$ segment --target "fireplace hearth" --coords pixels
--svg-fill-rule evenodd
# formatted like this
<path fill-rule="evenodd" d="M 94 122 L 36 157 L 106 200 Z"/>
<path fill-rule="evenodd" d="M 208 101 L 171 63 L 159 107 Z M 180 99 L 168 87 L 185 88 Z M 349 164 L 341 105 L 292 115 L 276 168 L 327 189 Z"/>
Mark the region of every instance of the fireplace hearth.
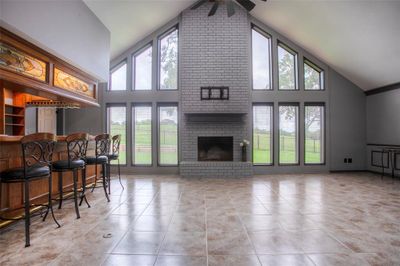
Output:
<path fill-rule="evenodd" d="M 233 137 L 198 137 L 198 161 L 233 161 Z"/>

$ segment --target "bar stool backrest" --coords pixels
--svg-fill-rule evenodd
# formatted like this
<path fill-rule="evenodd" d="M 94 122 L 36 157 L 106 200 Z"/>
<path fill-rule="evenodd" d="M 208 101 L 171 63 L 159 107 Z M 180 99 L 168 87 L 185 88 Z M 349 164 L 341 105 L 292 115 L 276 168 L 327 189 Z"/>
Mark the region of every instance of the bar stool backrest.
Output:
<path fill-rule="evenodd" d="M 52 162 L 52 158 L 56 141 L 56 136 L 51 133 L 37 133 L 24 136 L 21 140 L 22 150 L 25 175 L 26 177 L 27 170 L 28 168 L 46 166 L 50 166 Z"/>
<path fill-rule="evenodd" d="M 109 154 L 110 140 L 110 135 L 108 134 L 100 134 L 95 137 L 96 145 L 95 156 L 97 157 L 102 156 L 106 156 Z"/>
<path fill-rule="evenodd" d="M 112 149 L 111 154 L 114 155 L 118 156 L 119 154 L 121 138 L 121 136 L 119 133 L 118 135 L 114 135 L 112 138 Z"/>
<path fill-rule="evenodd" d="M 68 166 L 71 167 L 71 162 L 77 160 L 85 160 L 86 158 L 87 149 L 89 138 L 89 134 L 87 133 L 73 133 L 75 134 L 68 135 L 66 138 L 67 145 L 68 161 Z"/>

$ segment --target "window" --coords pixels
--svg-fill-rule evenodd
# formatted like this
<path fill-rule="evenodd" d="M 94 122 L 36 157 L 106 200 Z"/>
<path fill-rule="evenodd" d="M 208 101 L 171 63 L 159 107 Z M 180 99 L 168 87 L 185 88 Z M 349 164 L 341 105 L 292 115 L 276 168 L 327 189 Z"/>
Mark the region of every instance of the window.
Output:
<path fill-rule="evenodd" d="M 286 105 L 280 105 L 279 108 L 279 164 L 299 164 L 299 151 L 298 128 L 299 106 L 292 104 Z"/>
<path fill-rule="evenodd" d="M 134 90 L 151 90 L 152 88 L 152 46 L 148 46 L 144 51 L 142 51 L 138 54 L 133 56 L 132 60 L 133 64 L 133 72 L 134 86 Z"/>
<path fill-rule="evenodd" d="M 152 165 L 152 106 L 135 106 L 132 108 L 133 130 L 133 160 L 133 165 Z"/>
<path fill-rule="evenodd" d="M 325 124 L 324 126 L 325 109 L 323 104 L 305 104 L 305 119 L 304 123 L 305 129 L 305 164 L 322 164 L 325 162 L 324 153 L 324 131 Z"/>
<path fill-rule="evenodd" d="M 278 76 L 279 90 L 297 90 L 297 54 L 292 50 L 285 45 L 279 42 L 278 47 Z"/>
<path fill-rule="evenodd" d="M 273 105 L 262 104 L 258 104 L 253 106 L 253 164 L 271 165 L 273 162 L 273 124 Z"/>
<path fill-rule="evenodd" d="M 158 159 L 160 165 L 178 165 L 178 110 L 177 106 L 158 106 L 158 117 L 159 129 L 158 133 L 159 154 Z"/>
<path fill-rule="evenodd" d="M 160 38 L 159 45 L 159 90 L 177 90 L 178 86 L 177 87 L 178 65 L 178 29 L 175 29 Z"/>
<path fill-rule="evenodd" d="M 126 73 L 127 75 L 127 64 L 125 63 L 123 64 L 111 72 L 111 77 L 110 90 L 113 91 L 117 91 L 126 90 L 127 86 Z"/>
<path fill-rule="evenodd" d="M 270 38 L 263 34 L 259 31 L 253 27 L 252 32 L 252 64 L 253 86 L 253 90 L 271 90 L 271 78 L 270 57 Z"/>
<path fill-rule="evenodd" d="M 119 134 L 121 135 L 120 151 L 119 158 L 121 164 L 126 164 L 126 107 L 124 106 L 108 106 L 107 109 L 107 132 L 112 136 Z M 113 164 L 117 161 L 112 161 Z"/>
<path fill-rule="evenodd" d="M 324 90 L 323 73 L 323 71 L 318 67 L 316 65 L 305 59 L 304 62 L 304 89 L 307 90 Z"/>

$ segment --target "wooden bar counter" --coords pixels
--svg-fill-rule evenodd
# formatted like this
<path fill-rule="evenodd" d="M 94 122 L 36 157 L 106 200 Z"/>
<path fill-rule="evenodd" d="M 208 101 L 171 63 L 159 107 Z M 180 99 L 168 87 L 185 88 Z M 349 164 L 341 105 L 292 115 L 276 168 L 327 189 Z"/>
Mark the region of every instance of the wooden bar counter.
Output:
<path fill-rule="evenodd" d="M 8 136 L 0 135 L 0 171 L 10 168 L 22 166 L 22 150 L 20 141 L 23 136 Z M 23 184 L 19 183 L 15 184 L 3 184 L 1 189 L 0 206 L 0 213 L 6 217 L 18 215 L 24 210 L 17 210 L 23 207 Z M 30 190 L 31 200 L 34 204 L 45 203 L 47 202 L 48 190 L 48 180 L 46 179 L 39 180 L 30 182 Z M 67 148 L 65 140 L 66 136 L 58 136 L 54 154 L 53 155 L 53 160 L 67 159 Z M 72 172 L 63 172 L 63 183 L 64 189 L 71 189 L 73 184 Z M 58 197 L 58 173 L 53 173 L 52 193 L 54 198 Z M 95 172 L 95 166 L 87 166 L 87 184 L 94 182 Z M 89 142 L 87 155 L 94 155 L 94 148 L 95 144 L 92 136 Z M 79 181 L 81 184 L 81 171 L 79 171 Z M 98 173 L 100 173 L 100 168 L 98 168 Z"/>

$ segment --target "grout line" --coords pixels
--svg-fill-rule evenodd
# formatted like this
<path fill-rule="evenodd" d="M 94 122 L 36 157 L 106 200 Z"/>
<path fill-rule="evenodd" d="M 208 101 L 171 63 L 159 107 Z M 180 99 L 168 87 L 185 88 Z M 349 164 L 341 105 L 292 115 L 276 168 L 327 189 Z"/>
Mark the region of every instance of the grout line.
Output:
<path fill-rule="evenodd" d="M 159 253 L 163 245 L 167 235 L 169 231 L 169 228 L 175 215 L 177 211 L 178 206 L 182 196 L 182 192 L 181 191 L 177 202 L 175 206 L 175 209 L 170 219 L 169 220 L 168 225 L 158 248 L 156 256 L 156 260 L 154 262 L 153 266 L 156 265 L 157 262 L 160 255 Z"/>
<path fill-rule="evenodd" d="M 207 206 L 205 196 L 205 194 L 203 194 L 204 205 L 205 211 L 205 234 L 206 240 L 205 238 L 206 244 L 206 262 L 207 266 L 209 265 L 209 260 L 208 243 L 208 228 L 207 217 L 208 219 Z"/>
<path fill-rule="evenodd" d="M 244 223 L 240 214 L 239 213 L 235 214 L 238 216 L 243 228 L 244 228 L 244 231 L 254 251 L 254 255 L 256 256 L 260 266 L 262 265 L 262 263 L 259 257 L 259 254 L 258 254 L 254 244 L 249 235 L 249 233 L 247 228 Z"/>

